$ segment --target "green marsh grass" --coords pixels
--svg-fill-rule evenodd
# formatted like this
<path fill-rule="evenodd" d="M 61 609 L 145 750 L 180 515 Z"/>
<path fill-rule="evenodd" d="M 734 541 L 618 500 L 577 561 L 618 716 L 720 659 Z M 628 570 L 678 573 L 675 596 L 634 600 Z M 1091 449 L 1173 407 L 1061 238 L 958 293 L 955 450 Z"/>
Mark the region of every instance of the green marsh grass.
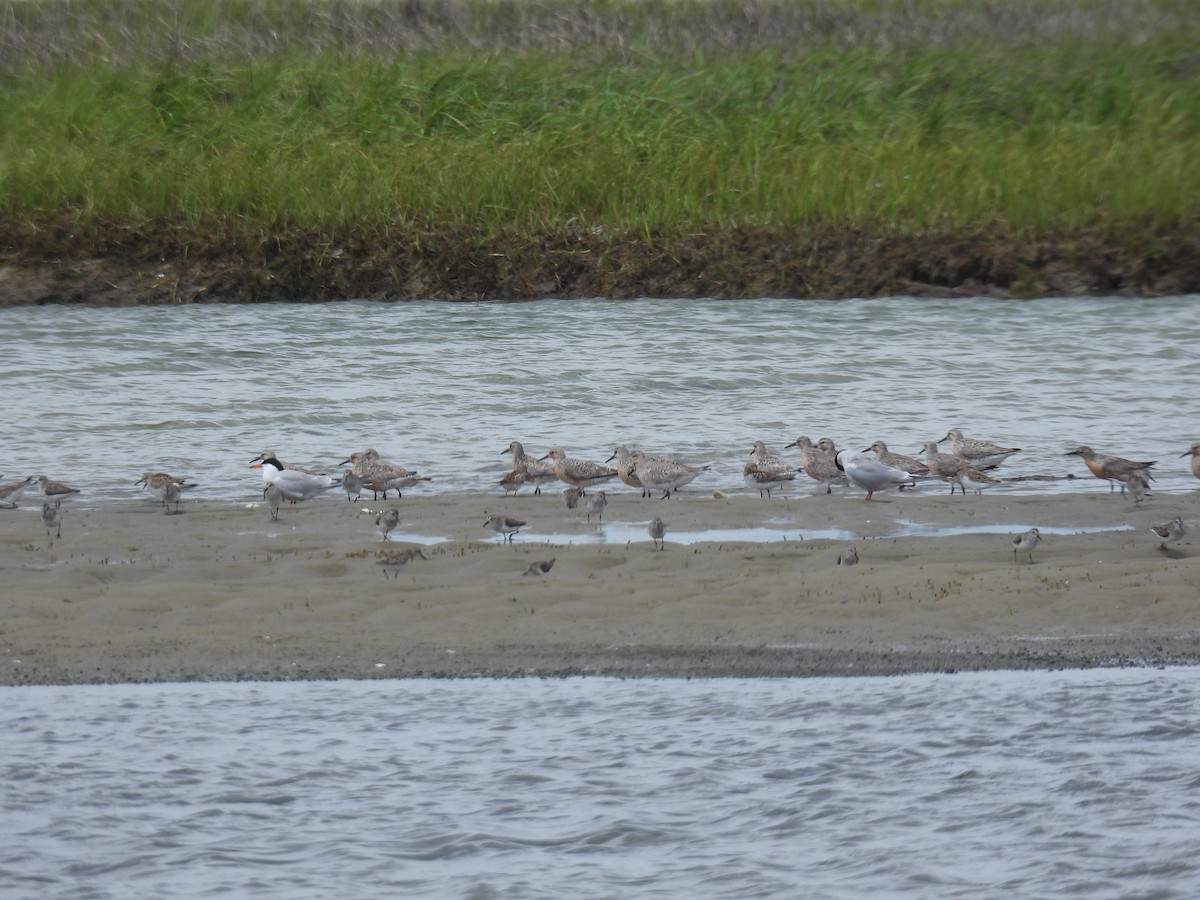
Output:
<path fill-rule="evenodd" d="M 554 231 L 582 228 L 649 234 L 743 226 L 835 225 L 903 233 L 989 228 L 1026 233 L 1183 221 L 1200 213 L 1200 19 L 1187 2 L 992 4 L 962 2 L 790 3 L 751 2 L 463 3 L 81 2 L 0 5 L 0 216 L 12 221 L 72 215 L 79 223 L 171 219 L 199 229 L 214 221 L 236 221 L 257 234 L 295 227 L 342 232 L 395 228 Z"/>

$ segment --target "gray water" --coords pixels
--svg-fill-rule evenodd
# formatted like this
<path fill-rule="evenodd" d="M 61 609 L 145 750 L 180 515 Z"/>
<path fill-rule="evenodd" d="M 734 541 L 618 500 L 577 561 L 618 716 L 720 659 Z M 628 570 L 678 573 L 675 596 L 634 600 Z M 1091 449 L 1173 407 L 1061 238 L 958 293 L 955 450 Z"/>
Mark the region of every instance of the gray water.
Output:
<path fill-rule="evenodd" d="M 6 898 L 267 897 L 606 898 L 765 897 L 1196 897 L 1200 889 L 1200 669 L 918 675 L 887 679 L 632 681 L 607 680 L 431 681 L 0 688 L 0 895 Z"/>
<path fill-rule="evenodd" d="M 1001 489 L 1017 492 L 1105 490 L 1067 450 L 1081 443 L 1132 458 L 1158 459 L 1157 492 L 1192 490 L 1196 484 L 1180 454 L 1199 438 L 1196 399 L 1200 394 L 1200 317 L 1193 297 L 1161 299 L 930 300 L 896 299 L 842 302 L 654 300 L 455 304 L 446 303 L 201 306 L 112 309 L 45 307 L 0 310 L 0 326 L 7 338 L 0 374 L 9 420 L 0 447 L 0 476 L 7 479 L 41 472 L 84 488 L 83 504 L 144 496 L 132 483 L 149 468 L 199 479 L 197 499 L 261 500 L 261 479 L 247 465 L 263 449 L 332 470 L 353 451 L 368 447 L 436 479 L 412 492 L 492 491 L 509 464 L 504 449 L 516 438 L 533 454 L 561 445 L 572 455 L 602 461 L 619 443 L 713 465 L 689 490 L 743 492 L 742 465 L 756 439 L 778 454 L 801 433 L 861 449 L 877 438 L 910 455 L 953 428 L 1023 449 L 1003 469 L 1004 476 L 1078 474 L 1077 481 L 1019 482 Z"/>

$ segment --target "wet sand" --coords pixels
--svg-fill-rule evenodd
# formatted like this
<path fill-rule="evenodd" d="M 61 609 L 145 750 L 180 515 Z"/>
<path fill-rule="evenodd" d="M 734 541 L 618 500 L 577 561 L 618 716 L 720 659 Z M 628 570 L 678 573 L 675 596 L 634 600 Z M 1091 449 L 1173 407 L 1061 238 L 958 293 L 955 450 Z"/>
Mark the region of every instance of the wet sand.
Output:
<path fill-rule="evenodd" d="M 626 491 L 610 491 L 603 527 L 564 505 L 557 490 L 506 498 L 476 493 L 350 504 L 335 494 L 283 509 L 275 523 L 264 505 L 187 501 L 171 516 L 148 494 L 98 508 L 74 501 L 65 508 L 61 538 L 47 538 L 37 498 L 26 494 L 20 509 L 0 509 L 0 555 L 4 584 L 0 612 L 0 683 L 9 685 L 146 681 L 589 675 L 689 677 L 890 674 L 923 671 L 1200 663 L 1200 526 L 1164 551 L 1147 527 L 1177 516 L 1200 522 L 1200 492 L 1155 495 L 1138 507 L 1098 482 L 1088 494 L 954 496 L 938 486 L 863 502 L 861 491 L 814 494 L 808 486 L 778 498 L 685 491 L 669 501 L 643 500 Z M 481 525 L 494 512 L 530 522 L 509 546 Z M 379 555 L 419 545 L 425 556 L 387 579 Z M 1014 561 L 1011 537 L 1033 524 L 1043 530 L 1044 543 Z M 395 506 L 402 523 L 386 544 L 374 527 L 375 512 Z M 666 550 L 655 551 L 644 526 L 656 514 L 668 521 Z M 555 558 L 545 577 L 523 576 L 531 562 Z M 854 545 L 861 563 L 839 568 L 836 558 Z"/>

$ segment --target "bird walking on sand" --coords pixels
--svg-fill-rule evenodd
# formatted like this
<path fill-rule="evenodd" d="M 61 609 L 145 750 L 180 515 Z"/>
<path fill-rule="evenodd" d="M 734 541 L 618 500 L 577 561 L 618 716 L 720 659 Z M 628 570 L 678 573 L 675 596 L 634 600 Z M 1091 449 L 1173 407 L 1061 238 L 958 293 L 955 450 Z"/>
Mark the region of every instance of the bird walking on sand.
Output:
<path fill-rule="evenodd" d="M 575 487 L 569 487 L 563 490 L 562 495 L 564 502 L 568 509 L 575 509 L 582 494 L 581 488 Z"/>
<path fill-rule="evenodd" d="M 543 561 L 536 561 L 530 564 L 523 574 L 526 576 L 543 576 L 549 573 L 557 558 L 553 558 Z"/>
<path fill-rule="evenodd" d="M 427 559 L 420 548 L 410 548 L 405 550 L 387 554 L 376 562 L 381 568 L 386 581 L 388 577 L 388 571 L 392 572 L 393 580 L 398 579 L 400 570 L 417 558 Z"/>
<path fill-rule="evenodd" d="M 635 465 L 630 451 L 625 446 L 619 446 L 614 449 L 613 454 L 605 460 L 606 464 L 615 461 L 619 480 L 628 486 L 639 489 L 644 500 L 648 495 L 647 489 L 635 472 Z"/>
<path fill-rule="evenodd" d="M 284 499 L 284 494 L 281 488 L 274 483 L 270 483 L 264 489 L 264 499 L 268 505 L 270 512 L 270 518 L 273 520 L 278 520 L 279 509 Z"/>
<path fill-rule="evenodd" d="M 647 530 L 653 541 L 656 549 L 661 550 L 665 550 L 665 541 L 666 525 L 661 517 L 655 517 L 649 524 Z"/>
<path fill-rule="evenodd" d="M 1120 483 L 1124 492 L 1125 482 L 1131 474 L 1141 471 L 1149 482 L 1154 480 L 1150 471 L 1157 461 L 1135 461 L 1107 454 L 1097 452 L 1087 445 L 1082 445 L 1064 454 L 1079 456 L 1094 476 L 1100 479 L 1109 481 L 1111 493 L 1115 488 L 1115 483 Z"/>
<path fill-rule="evenodd" d="M 1135 505 L 1139 505 L 1149 494 L 1149 481 L 1145 472 L 1139 471 L 1131 474 L 1124 480 L 1124 485 L 1128 493 L 1135 503 Z"/>
<path fill-rule="evenodd" d="M 363 486 L 363 482 L 360 475 L 352 471 L 348 471 L 343 474 L 341 484 L 347 496 L 348 502 L 356 502 L 360 499 Z"/>
<path fill-rule="evenodd" d="M 1032 560 L 1032 551 L 1042 539 L 1038 528 L 1034 527 L 1013 539 L 1012 542 L 1014 558 L 1015 563 L 1017 560 L 1017 555 L 1019 551 L 1028 551 L 1030 563 Z"/>
<path fill-rule="evenodd" d="M 160 488 L 160 498 L 166 514 L 178 513 L 179 509 L 179 504 L 184 486 L 175 481 L 168 481 Z M 172 504 L 174 504 L 174 509 L 172 510 Z"/>
<path fill-rule="evenodd" d="M 1013 454 L 1020 452 L 1020 448 L 1012 448 L 1002 447 L 989 441 L 965 437 L 960 429 L 952 429 L 938 443 L 950 441 L 951 453 L 978 467 L 997 466 Z"/>
<path fill-rule="evenodd" d="M 393 508 L 377 515 L 375 522 L 376 526 L 381 533 L 384 541 L 390 540 L 390 533 L 397 528 L 400 522 L 400 513 L 398 509 Z"/>
<path fill-rule="evenodd" d="M 513 536 L 518 533 L 520 529 L 526 526 L 527 522 L 503 515 L 491 515 L 482 526 L 502 536 L 504 542 L 512 542 Z"/>
<path fill-rule="evenodd" d="M 607 499 L 604 491 L 599 491 L 594 494 L 588 496 L 586 506 L 588 523 L 592 514 L 598 515 L 600 523 L 602 521 L 603 511 L 607 504 Z"/>
<path fill-rule="evenodd" d="M 44 475 L 38 475 L 37 480 L 41 484 L 42 490 L 45 496 L 58 500 L 65 499 L 68 495 L 80 493 L 80 489 L 70 487 L 59 481 L 49 479 Z"/>
<path fill-rule="evenodd" d="M 60 504 L 56 502 L 54 505 L 47 503 L 43 503 L 42 508 L 42 520 L 46 528 L 48 538 L 52 529 L 56 529 L 55 537 L 61 538 L 61 529 L 62 513 Z"/>
<path fill-rule="evenodd" d="M 858 565 L 859 559 L 856 547 L 852 546 L 838 555 L 837 564 L 840 567 L 846 567 Z"/>
<path fill-rule="evenodd" d="M 1150 529 L 1161 541 L 1159 550 L 1166 550 L 1167 544 L 1175 542 L 1181 539 L 1185 532 L 1185 527 L 1181 517 L 1177 517 L 1170 522 L 1152 525 Z"/>

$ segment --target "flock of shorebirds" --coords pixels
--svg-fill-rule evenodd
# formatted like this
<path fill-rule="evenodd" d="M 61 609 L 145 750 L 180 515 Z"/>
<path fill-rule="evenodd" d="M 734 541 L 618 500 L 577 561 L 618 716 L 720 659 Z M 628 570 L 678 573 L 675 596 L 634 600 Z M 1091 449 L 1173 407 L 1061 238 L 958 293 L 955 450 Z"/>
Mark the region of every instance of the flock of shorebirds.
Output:
<path fill-rule="evenodd" d="M 925 442 L 919 459 L 890 451 L 882 440 L 861 451 L 839 450 L 828 437 L 815 442 L 802 435 L 787 446 L 799 449 L 800 465 L 770 454 L 764 442 L 756 441 L 742 472 L 745 483 L 767 498 L 803 473 L 832 491 L 833 485 L 849 485 L 865 491 L 868 502 L 878 490 L 913 488 L 919 480 L 938 479 L 965 495 L 969 486 L 977 493 L 1001 481 L 994 475 L 1001 463 L 1021 450 L 966 436 L 952 428 L 942 440 Z M 589 494 L 587 489 L 616 479 L 647 497 L 666 499 L 710 469 L 620 446 L 602 463 L 573 458 L 557 446 L 540 458 L 527 454 L 519 441 L 512 441 L 503 452 L 510 456 L 511 466 L 498 483 L 506 496 L 529 486 L 540 495 L 543 485 L 565 483 L 562 496 L 569 509 L 583 504 L 589 523 L 594 515 L 601 523 L 608 496 L 602 489 Z M 333 476 L 280 460 L 273 450 L 262 450 L 250 464 L 263 472 L 263 496 L 274 521 L 282 505 L 308 500 L 337 487 L 353 502 L 369 490 L 375 500 L 433 479 L 384 459 L 373 448 L 351 454 L 338 465 L 350 467 Z M 1091 474 L 1140 503 L 1148 494 L 1156 461 L 1136 461 L 1096 451 L 1085 444 L 1065 453 L 1083 460 Z M 46 498 L 41 510 L 48 536 L 61 537 L 63 501 L 81 491 L 40 474 L 0 485 L 0 506 L 16 507 L 18 498 L 36 484 Z M 183 493 L 197 484 L 164 472 L 147 471 L 134 483 L 157 492 L 167 513 L 177 512 Z M 508 543 L 528 523 L 509 516 L 492 514 L 483 525 Z M 1186 528 L 1180 516 L 1151 527 L 1162 548 L 1182 538 Z M 1032 551 L 1043 538 L 1036 527 L 1013 539 L 1014 560 L 1024 551 L 1032 561 Z M 400 523 L 399 511 L 392 509 L 379 514 L 374 522 L 386 542 Z M 408 550 L 381 561 L 386 573 L 424 556 L 420 550 Z M 666 523 L 656 516 L 647 529 L 656 549 L 665 549 Z M 1197 441 L 1182 456 L 1191 456 L 1191 472 L 1200 479 L 1200 445 Z M 553 567 L 554 560 L 533 563 L 525 574 L 544 575 Z M 839 556 L 838 565 L 854 565 L 858 560 L 855 547 Z M 948 442 L 948 453 L 938 447 Z"/>

